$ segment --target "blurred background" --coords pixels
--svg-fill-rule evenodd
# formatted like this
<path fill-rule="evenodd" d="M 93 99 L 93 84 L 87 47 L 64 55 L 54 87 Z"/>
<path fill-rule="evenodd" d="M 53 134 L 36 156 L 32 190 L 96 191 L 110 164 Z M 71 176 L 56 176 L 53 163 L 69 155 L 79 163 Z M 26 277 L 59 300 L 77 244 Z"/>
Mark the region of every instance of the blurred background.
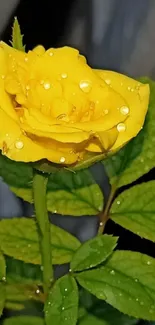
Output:
<path fill-rule="evenodd" d="M 11 30 L 14 16 L 17 16 L 22 29 L 27 50 L 31 49 L 38 44 L 42 44 L 47 48 L 68 45 L 78 48 L 82 54 L 86 55 L 89 64 L 93 67 L 109 69 L 121 72 L 134 77 L 147 75 L 153 78 L 155 74 L 155 0 L 67 0 L 63 1 L 59 0 L 54 1 L 48 0 L 6 0 L 0 2 L 0 38 L 8 43 L 11 38 Z M 97 227 L 97 221 L 96 217 L 89 217 L 76 218 L 52 216 L 53 222 L 67 229 L 77 236 L 83 241 L 95 235 Z M 26 203 L 15 197 L 9 190 L 6 184 L 5 185 L 1 179 L 0 184 L 0 217 L 25 216 L 31 215 L 33 208 Z M 137 250 L 151 255 L 155 257 L 155 249 L 154 245 L 147 241 L 143 240 L 115 225 L 110 221 L 106 228 L 107 232 L 122 235 L 118 245 L 124 249 Z M 107 194 L 109 190 L 108 180 L 104 174 L 100 164 L 92 168 L 93 175 Z"/>

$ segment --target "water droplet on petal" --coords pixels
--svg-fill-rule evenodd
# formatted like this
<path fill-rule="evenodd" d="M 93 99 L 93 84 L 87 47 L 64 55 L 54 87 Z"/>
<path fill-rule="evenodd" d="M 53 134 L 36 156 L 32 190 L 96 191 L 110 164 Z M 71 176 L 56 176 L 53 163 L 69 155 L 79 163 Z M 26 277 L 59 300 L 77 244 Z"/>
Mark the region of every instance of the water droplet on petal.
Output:
<path fill-rule="evenodd" d="M 63 73 L 62 72 L 61 77 L 64 79 L 68 77 L 67 73 Z"/>
<path fill-rule="evenodd" d="M 113 269 L 112 271 L 111 269 L 110 274 L 115 275 L 115 271 Z"/>
<path fill-rule="evenodd" d="M 45 90 L 51 89 L 50 88 L 51 86 L 49 82 L 44 82 L 43 86 Z"/>
<path fill-rule="evenodd" d="M 131 89 L 131 87 L 129 85 L 127 89 L 130 91 Z"/>
<path fill-rule="evenodd" d="M 24 59 L 26 63 L 28 61 L 28 57 L 26 57 Z"/>
<path fill-rule="evenodd" d="M 61 157 L 60 160 L 61 163 L 64 163 L 65 161 L 65 157 Z"/>
<path fill-rule="evenodd" d="M 105 80 L 106 84 L 110 85 L 111 84 L 111 80 L 109 79 L 107 79 Z"/>
<path fill-rule="evenodd" d="M 120 112 L 124 115 L 127 115 L 129 112 L 129 108 L 127 106 L 123 106 L 120 108 Z"/>
<path fill-rule="evenodd" d="M 49 56 L 53 57 L 52 56 L 55 54 L 51 51 L 49 51 Z"/>
<path fill-rule="evenodd" d="M 1 78 L 4 79 L 5 79 L 5 75 L 1 75 Z"/>
<path fill-rule="evenodd" d="M 16 141 L 15 146 L 17 149 L 22 149 L 24 146 L 23 142 L 21 141 Z"/>
<path fill-rule="evenodd" d="M 107 115 L 109 111 L 110 110 L 106 109 L 104 110 L 104 114 L 106 114 Z"/>
<path fill-rule="evenodd" d="M 79 86 L 82 91 L 86 93 L 89 93 L 92 87 L 92 86 L 89 81 L 83 80 L 81 82 L 80 80 Z"/>
<path fill-rule="evenodd" d="M 119 132 L 124 132 L 126 129 L 126 127 L 124 123 L 119 123 L 117 126 L 118 133 Z"/>

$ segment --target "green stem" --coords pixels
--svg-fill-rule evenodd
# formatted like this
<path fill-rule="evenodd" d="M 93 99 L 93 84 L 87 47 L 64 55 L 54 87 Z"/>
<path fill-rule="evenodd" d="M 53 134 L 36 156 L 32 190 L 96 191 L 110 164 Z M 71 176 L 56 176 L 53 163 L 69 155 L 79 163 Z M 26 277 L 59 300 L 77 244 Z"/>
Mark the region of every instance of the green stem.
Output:
<path fill-rule="evenodd" d="M 51 241 L 50 224 L 48 216 L 46 197 L 46 193 L 48 178 L 45 174 L 42 174 L 38 172 L 35 172 L 33 180 L 33 185 L 34 203 L 39 232 L 41 253 L 43 272 L 43 279 L 44 293 L 47 294 L 51 285 L 51 283 L 53 280 L 53 270 L 52 266 L 51 247 Z"/>
<path fill-rule="evenodd" d="M 109 210 L 111 206 L 117 187 L 116 184 L 111 187 L 111 191 L 106 205 L 104 211 L 99 214 L 99 218 L 100 222 L 99 224 L 98 235 L 102 234 L 104 231 L 105 226 L 109 218 Z"/>

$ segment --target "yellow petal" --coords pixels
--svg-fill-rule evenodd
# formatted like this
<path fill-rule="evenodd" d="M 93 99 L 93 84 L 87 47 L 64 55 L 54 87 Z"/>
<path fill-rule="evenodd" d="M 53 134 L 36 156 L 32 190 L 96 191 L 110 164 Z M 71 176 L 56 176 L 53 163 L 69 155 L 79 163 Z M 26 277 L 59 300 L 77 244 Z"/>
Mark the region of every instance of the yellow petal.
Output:
<path fill-rule="evenodd" d="M 22 132 L 20 128 L 16 122 L 12 119 L 0 108 L 0 148 L 5 156 L 13 160 L 17 161 L 30 162 L 37 161 L 42 159 L 46 159 L 54 163 L 63 164 L 71 164 L 75 163 L 78 157 L 74 152 L 70 153 L 65 152 L 65 153 L 58 150 L 53 150 L 52 148 L 48 149 L 36 143 L 26 136 Z"/>
<path fill-rule="evenodd" d="M 123 75 L 115 72 L 109 71 L 96 70 L 96 73 L 104 80 L 108 81 L 113 89 L 117 92 L 124 95 L 123 96 L 126 100 L 129 111 L 129 115 L 124 123 L 124 127 L 122 125 L 118 125 L 118 130 L 120 129 L 119 135 L 116 142 L 112 148 L 113 151 L 120 147 L 127 142 L 132 138 L 136 136 L 141 129 L 143 125 L 147 111 L 149 102 L 149 93 L 150 95 L 149 85 L 145 85 L 133 79 Z M 119 124 L 122 122 L 123 121 L 119 121 Z"/>
<path fill-rule="evenodd" d="M 86 148 L 87 151 L 98 152 L 106 152 L 110 150 L 113 146 L 116 141 L 118 136 L 118 132 L 116 128 L 114 128 L 104 132 L 99 132 L 96 134 L 96 138 L 90 141 Z"/>
<path fill-rule="evenodd" d="M 38 55 L 43 55 L 45 52 L 45 48 L 41 45 L 36 46 L 33 50 L 33 52 L 34 52 Z"/>
<path fill-rule="evenodd" d="M 82 142 L 86 140 L 91 136 L 91 132 L 85 132 L 80 130 L 82 129 L 78 129 L 74 128 L 74 124 L 70 124 L 72 125 L 70 127 L 69 124 L 65 123 L 66 124 L 59 124 L 57 120 L 53 120 L 53 125 L 52 123 L 47 125 L 48 124 L 41 124 L 41 121 L 38 122 L 36 118 L 29 114 L 28 110 L 27 109 L 24 113 L 24 115 L 23 122 L 21 126 L 25 131 L 38 136 L 43 137 L 54 139 L 61 142 L 66 143 L 78 143 Z"/>

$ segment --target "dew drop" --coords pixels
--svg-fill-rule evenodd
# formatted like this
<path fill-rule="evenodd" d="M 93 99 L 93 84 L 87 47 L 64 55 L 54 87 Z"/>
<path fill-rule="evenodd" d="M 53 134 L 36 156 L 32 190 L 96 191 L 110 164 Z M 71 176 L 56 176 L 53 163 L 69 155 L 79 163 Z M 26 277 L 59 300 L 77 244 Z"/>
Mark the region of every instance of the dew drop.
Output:
<path fill-rule="evenodd" d="M 101 222 L 99 224 L 101 228 L 103 226 L 103 222 Z"/>
<path fill-rule="evenodd" d="M 65 161 L 65 157 L 61 157 L 60 160 L 61 163 L 64 163 Z"/>
<path fill-rule="evenodd" d="M 135 282 L 138 282 L 138 279 L 136 277 Z"/>
<path fill-rule="evenodd" d="M 65 307 L 63 305 L 62 310 L 65 310 Z"/>
<path fill-rule="evenodd" d="M 69 291 L 67 290 L 69 289 L 65 288 L 65 292 Z"/>
<path fill-rule="evenodd" d="M 117 205 L 120 205 L 120 201 L 117 201 Z"/>
<path fill-rule="evenodd" d="M 4 79 L 5 79 L 5 75 L 1 75 L 1 78 Z"/>
<path fill-rule="evenodd" d="M 111 80 L 109 79 L 105 79 L 106 84 L 110 85 L 111 84 Z"/>
<path fill-rule="evenodd" d="M 119 293 L 120 298 L 122 295 L 122 293 Z"/>
<path fill-rule="evenodd" d="M 110 274 L 115 275 L 115 271 L 113 269 L 112 271 L 111 269 Z"/>
<path fill-rule="evenodd" d="M 137 303 L 139 300 L 137 297 L 136 299 Z"/>
<path fill-rule="evenodd" d="M 43 86 L 45 90 L 51 89 L 50 88 L 51 86 L 49 82 L 44 82 Z"/>
<path fill-rule="evenodd" d="M 124 123 L 119 123 L 117 126 L 118 133 L 119 132 L 124 132 L 126 129 L 126 127 Z"/>
<path fill-rule="evenodd" d="M 131 92 L 134 92 L 134 88 L 131 88 Z"/>
<path fill-rule="evenodd" d="M 49 53 L 49 57 L 50 55 L 52 57 L 54 54 L 51 50 Z"/>
<path fill-rule="evenodd" d="M 64 79 L 68 77 L 67 73 L 63 73 L 62 72 L 61 77 Z"/>
<path fill-rule="evenodd" d="M 129 113 L 129 108 L 126 106 L 122 106 L 120 109 L 121 114 L 126 115 Z"/>
<path fill-rule="evenodd" d="M 28 85 L 26 85 L 26 90 L 30 90 L 30 86 Z"/>
<path fill-rule="evenodd" d="M 104 112 L 105 115 L 107 115 L 109 111 L 108 109 L 105 109 Z"/>
<path fill-rule="evenodd" d="M 26 63 L 28 61 L 28 57 L 26 57 L 24 59 Z"/>
<path fill-rule="evenodd" d="M 16 141 L 15 146 L 17 149 L 22 149 L 24 146 L 23 142 L 21 141 Z"/>
<path fill-rule="evenodd" d="M 92 87 L 89 81 L 83 80 L 81 82 L 80 80 L 79 86 L 82 91 L 86 93 L 89 93 Z"/>
<path fill-rule="evenodd" d="M 151 261 L 148 260 L 147 263 L 147 265 L 151 265 Z"/>
<path fill-rule="evenodd" d="M 51 304 L 50 300 L 48 303 L 49 307 Z"/>
<path fill-rule="evenodd" d="M 131 89 L 131 87 L 129 85 L 127 89 L 130 91 Z"/>
<path fill-rule="evenodd" d="M 38 288 L 36 291 L 36 294 L 39 294 L 40 292 L 40 290 Z"/>
<path fill-rule="evenodd" d="M 2 281 L 5 282 L 6 282 L 6 277 L 4 277 L 6 276 L 2 277 Z"/>
<path fill-rule="evenodd" d="M 42 272 L 44 269 L 44 267 L 42 266 L 40 268 Z"/>

